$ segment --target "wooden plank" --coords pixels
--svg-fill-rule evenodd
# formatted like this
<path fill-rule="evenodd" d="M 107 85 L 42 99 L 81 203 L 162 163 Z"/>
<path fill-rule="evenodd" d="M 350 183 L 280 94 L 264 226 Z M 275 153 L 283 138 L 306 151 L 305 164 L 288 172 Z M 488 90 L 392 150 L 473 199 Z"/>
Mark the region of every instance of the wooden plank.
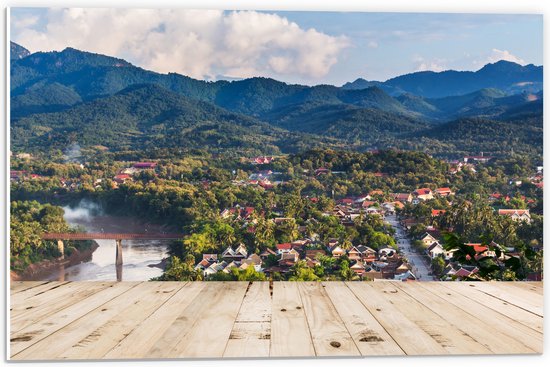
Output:
<path fill-rule="evenodd" d="M 425 288 L 445 299 L 449 303 L 463 310 L 467 313 L 482 320 L 490 320 L 490 325 L 501 333 L 521 342 L 521 343 L 534 351 L 542 353 L 543 337 L 542 333 L 534 330 L 518 322 L 514 319 L 501 314 L 485 305 L 479 304 L 473 304 L 471 300 L 459 291 L 451 289 L 440 284 L 428 284 L 430 285 L 420 284 Z"/>
<path fill-rule="evenodd" d="M 48 336 L 64 327 L 114 298 L 123 294 L 138 284 L 137 282 L 119 282 L 113 284 L 107 288 L 99 291 L 90 296 L 83 301 L 72 305 L 56 313 L 51 315 L 46 319 L 31 325 L 21 330 L 11 334 L 10 349 L 10 354 L 13 359 L 23 359 L 27 358 L 25 354 L 21 352 L 26 350 L 33 345 Z M 40 357 L 39 353 L 36 357 Z"/>
<path fill-rule="evenodd" d="M 69 306 L 81 301 L 97 292 L 110 286 L 113 282 L 78 282 L 72 284 L 66 285 L 54 292 L 54 291 L 43 293 L 43 297 L 37 296 L 26 300 L 28 306 L 17 306 L 12 309 L 11 313 L 11 333 L 15 332 L 40 321 L 52 315 Z"/>
<path fill-rule="evenodd" d="M 106 322 L 100 325 L 97 320 L 105 314 L 104 308 L 97 309 L 69 326 L 74 330 L 78 330 L 79 334 L 84 336 L 83 329 L 88 333 L 77 342 L 65 349 L 59 357 L 63 359 L 97 359 L 101 358 L 129 334 L 137 325 L 148 317 L 179 290 L 183 287 L 185 283 L 179 282 L 147 282 L 140 286 L 136 301 L 130 302 L 130 294 L 126 294 L 122 307 L 118 309 L 118 313 L 114 312 L 112 317 Z M 111 307 L 116 310 L 115 305 L 106 304 L 102 307 Z M 51 338 L 59 338 L 56 332 Z M 68 334 L 67 327 L 62 332 Z M 93 324 L 95 328 L 87 327 Z M 139 287 L 135 287 L 136 293 Z"/>
<path fill-rule="evenodd" d="M 348 282 L 345 283 L 369 311 L 394 339 L 407 355 L 437 355 L 448 354 L 448 351 L 441 345 L 430 335 L 408 318 L 391 302 L 373 286 L 372 282 Z"/>
<path fill-rule="evenodd" d="M 364 306 L 350 289 L 341 282 L 322 282 L 324 288 L 354 341 L 363 356 L 384 355 L 404 355 L 405 353 L 387 332 Z"/>
<path fill-rule="evenodd" d="M 315 356 L 315 352 L 303 306 L 298 289 L 297 282 L 273 282 L 272 299 L 272 315 L 270 357 L 308 357 Z"/>
<path fill-rule="evenodd" d="M 513 281 L 511 282 L 506 282 L 507 285 L 510 285 L 527 291 L 531 291 L 536 293 L 537 294 L 542 295 L 543 293 L 543 287 L 541 282 L 518 281 Z"/>
<path fill-rule="evenodd" d="M 484 317 L 482 312 L 474 316 L 460 308 L 456 307 L 451 307 L 451 301 L 446 294 L 440 295 L 426 288 L 418 283 L 410 283 L 406 284 L 399 284 L 399 288 L 408 294 L 419 302 L 444 318 L 457 329 L 470 336 L 481 343 L 492 352 L 498 354 L 534 353 L 535 351 L 527 346 L 520 340 L 511 337 L 505 334 L 495 327 L 491 319 Z M 430 285 L 434 290 L 436 283 L 434 283 Z"/>
<path fill-rule="evenodd" d="M 448 289 L 458 292 L 469 299 L 494 310 L 506 316 L 531 328 L 532 329 L 541 333 L 543 332 L 543 318 L 530 312 L 494 297 L 487 294 L 471 288 L 466 282 L 440 282 L 440 284 Z M 473 303 L 471 307 L 475 307 Z M 446 293 L 443 289 L 442 292 Z"/>
<path fill-rule="evenodd" d="M 151 288 L 150 284 L 155 283 L 141 282 L 122 294 L 122 296 L 118 296 L 105 300 L 99 307 L 95 307 L 77 319 L 43 338 L 17 355 L 20 358 L 28 360 L 41 359 L 45 360 L 56 359 L 62 359 L 63 353 L 75 347 L 84 347 L 87 342 L 93 342 L 97 337 L 102 336 L 101 327 L 106 325 L 122 311 L 132 304 L 140 302 L 140 299 L 143 295 L 151 297 L 147 290 Z"/>
<path fill-rule="evenodd" d="M 59 288 L 57 288 L 55 292 L 45 292 L 26 299 L 10 299 L 10 315 L 12 319 L 23 313 L 29 313 L 29 311 L 36 309 L 42 306 L 51 304 L 52 300 L 56 300 L 70 295 L 82 288 L 90 287 L 86 283 L 78 282 L 72 282 L 66 284 Z"/>
<path fill-rule="evenodd" d="M 10 281 L 10 294 L 13 295 L 17 293 L 21 292 L 34 287 L 48 283 L 47 281 Z"/>
<path fill-rule="evenodd" d="M 196 296 L 205 288 L 206 282 L 188 282 L 168 300 L 163 304 L 152 314 L 142 322 L 113 348 L 103 356 L 107 359 L 145 358 L 149 356 L 148 351 L 174 322 L 180 313 L 192 304 L 196 304 L 201 305 L 200 299 Z"/>
<path fill-rule="evenodd" d="M 176 315 L 175 320 L 166 328 L 162 334 L 146 352 L 146 356 L 150 358 L 175 358 L 176 352 L 174 350 L 179 342 L 184 339 L 191 328 L 198 320 L 202 312 L 214 302 L 219 301 L 223 289 L 224 283 L 220 282 L 208 282 L 205 287 L 195 298 L 193 302 L 187 305 L 187 307 L 182 307 Z"/>
<path fill-rule="evenodd" d="M 257 358 L 269 356 L 271 333 L 271 322 L 272 306 L 269 286 L 269 282 L 253 282 L 248 288 L 236 319 L 223 355 L 225 357 Z"/>
<path fill-rule="evenodd" d="M 450 354 L 491 354 L 490 350 L 478 341 L 467 335 L 459 331 L 443 317 L 435 313 L 406 293 L 401 290 L 398 282 L 374 282 L 373 286 L 381 296 L 385 297 L 391 303 L 406 317 L 417 325 L 441 345 Z"/>
<path fill-rule="evenodd" d="M 24 302 L 24 300 L 37 296 L 46 292 L 54 290 L 63 286 L 70 282 L 61 282 L 55 281 L 53 282 L 48 282 L 34 287 L 28 288 L 11 296 L 10 297 L 10 304 L 18 304 Z"/>
<path fill-rule="evenodd" d="M 193 307 L 186 309 L 171 326 L 155 346 L 149 355 L 153 358 L 218 358 L 222 356 L 248 285 L 248 282 L 222 282 L 216 285 L 219 291 L 213 290 L 214 284 L 208 284 L 209 294 L 198 302 L 201 306 L 199 312 Z M 176 340 L 171 340 L 173 335 L 177 335 Z"/>
<path fill-rule="evenodd" d="M 359 356 L 360 353 L 354 341 L 320 282 L 298 282 L 298 287 L 304 308 L 316 355 L 319 356 Z"/>
<path fill-rule="evenodd" d="M 471 282 L 473 283 L 468 285 L 473 288 L 521 308 L 540 316 L 543 316 L 543 294 L 538 294 L 515 287 L 513 292 L 510 291 L 510 287 L 502 286 L 508 282 Z"/>

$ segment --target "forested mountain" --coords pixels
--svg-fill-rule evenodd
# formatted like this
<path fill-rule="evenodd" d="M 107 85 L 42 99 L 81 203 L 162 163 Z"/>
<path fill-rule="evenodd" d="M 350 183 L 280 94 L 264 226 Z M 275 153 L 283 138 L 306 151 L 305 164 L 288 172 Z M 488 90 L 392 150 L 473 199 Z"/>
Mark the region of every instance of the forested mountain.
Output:
<path fill-rule="evenodd" d="M 12 144 L 15 149 L 33 147 L 40 149 L 47 147 L 62 150 L 76 140 L 83 147 L 101 146 L 110 150 L 139 149 L 153 149 L 157 147 L 177 149 L 202 148 L 232 148 L 248 151 L 279 153 L 279 147 L 288 152 L 285 141 L 289 139 L 297 140 L 301 136 L 277 128 L 248 116 L 231 112 L 207 102 L 198 101 L 184 97 L 153 84 L 140 84 L 129 87 L 114 95 L 79 104 L 62 112 L 35 114 L 12 121 Z"/>
<path fill-rule="evenodd" d="M 319 145 L 334 145 L 350 149 L 362 149 L 376 147 L 401 147 L 436 152 L 445 151 L 467 141 L 462 136 L 489 142 L 504 140 L 530 152 L 540 150 L 529 146 L 529 141 L 539 144 L 537 134 L 542 127 L 542 67 L 523 66 L 503 61 L 488 65 L 476 72 L 447 71 L 440 73 L 426 72 L 409 74 L 381 82 L 356 81 L 341 87 L 326 85 L 311 86 L 293 85 L 267 78 L 256 77 L 243 80 L 208 82 L 173 73 L 163 74 L 145 70 L 121 59 L 68 48 L 60 52 L 40 52 L 11 60 L 11 139 L 13 149 L 35 151 L 62 150 L 69 144 L 76 141 L 84 147 L 103 146 L 112 151 L 185 147 L 217 150 L 228 149 L 269 154 L 294 151 Z M 461 150 L 476 152 L 479 148 L 474 144 L 466 144 Z M 477 117 L 489 122 L 474 127 Z M 477 134 L 467 133 L 470 128 Z"/>
<path fill-rule="evenodd" d="M 16 60 L 21 59 L 30 55 L 30 51 L 23 47 L 13 42 L 10 42 L 10 60 Z"/>
<path fill-rule="evenodd" d="M 528 65 L 524 66 L 511 62 L 502 60 L 495 63 L 486 65 L 476 72 L 447 70 L 441 72 L 425 71 L 417 72 L 395 77 L 380 84 L 394 95 L 401 94 L 406 92 L 429 98 L 437 98 L 467 94 L 482 89 L 493 88 L 500 89 L 510 94 L 515 94 L 523 91 L 536 92 L 542 88 L 543 78 L 543 66 Z M 344 84 L 343 88 L 350 89 L 361 89 L 379 82 L 370 82 L 360 78 L 352 82 Z"/>

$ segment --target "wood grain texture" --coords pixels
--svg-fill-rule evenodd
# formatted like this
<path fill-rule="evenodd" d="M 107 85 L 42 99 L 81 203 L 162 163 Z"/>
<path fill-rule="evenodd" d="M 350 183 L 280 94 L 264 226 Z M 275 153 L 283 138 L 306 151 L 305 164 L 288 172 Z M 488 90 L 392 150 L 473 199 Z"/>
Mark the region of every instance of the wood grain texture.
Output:
<path fill-rule="evenodd" d="M 543 352 L 543 284 L 539 282 L 435 282 L 427 283 L 377 281 L 373 282 L 220 282 L 13 282 L 10 286 L 10 359 L 15 360 L 155 359 L 180 358 L 316 357 L 339 356 L 413 355 L 484 354 L 537 354 Z"/>
<path fill-rule="evenodd" d="M 501 325 L 490 317 L 485 317 L 482 310 L 477 307 L 471 307 L 466 310 L 462 307 L 454 307 L 452 299 L 447 293 L 437 292 L 436 288 L 437 284 L 433 283 L 433 287 L 428 288 L 418 283 L 400 287 L 403 291 L 410 295 L 430 309 L 444 318 L 457 329 L 473 338 L 487 347 L 492 353 L 499 354 L 509 354 L 536 353 L 537 351 L 525 345 L 523 340 L 525 337 L 518 332 L 515 337 L 508 336 L 500 330 Z"/>
<path fill-rule="evenodd" d="M 350 289 L 341 282 L 323 282 L 325 289 L 333 304 L 353 339 L 359 350 L 363 356 L 384 355 L 404 355 L 405 353 L 399 346 L 392 337 L 361 302 Z"/>
<path fill-rule="evenodd" d="M 268 357 L 270 349 L 271 327 L 272 301 L 270 295 L 269 283 L 265 282 L 253 282 L 248 288 L 233 327 L 223 355 L 225 357 Z"/>
<path fill-rule="evenodd" d="M 296 282 L 273 282 L 273 299 L 272 330 L 270 352 L 270 356 L 277 357 L 310 357 L 316 355 L 302 301 Z"/>
<path fill-rule="evenodd" d="M 182 310 L 184 310 L 191 304 L 195 302 L 200 304 L 200 299 L 197 298 L 199 294 L 205 287 L 205 282 L 192 282 L 186 284 L 144 321 L 138 324 L 134 330 L 133 330 L 110 351 L 104 355 L 105 358 L 111 359 L 128 358 L 129 354 L 135 358 L 144 358 L 148 356 L 148 352 L 174 322 Z"/>

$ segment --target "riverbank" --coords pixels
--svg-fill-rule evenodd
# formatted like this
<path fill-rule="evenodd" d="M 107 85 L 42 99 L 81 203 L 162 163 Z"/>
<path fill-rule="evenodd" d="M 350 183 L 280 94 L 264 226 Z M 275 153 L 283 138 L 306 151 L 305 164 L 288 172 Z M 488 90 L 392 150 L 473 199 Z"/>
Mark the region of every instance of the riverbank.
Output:
<path fill-rule="evenodd" d="M 10 277 L 11 281 L 25 281 L 40 280 L 51 276 L 62 269 L 63 271 L 67 267 L 79 264 L 91 260 L 93 253 L 99 246 L 95 241 L 89 249 L 83 250 L 74 249 L 71 255 L 63 259 L 55 259 L 45 260 L 29 265 L 24 271 L 20 272 L 10 271 Z"/>

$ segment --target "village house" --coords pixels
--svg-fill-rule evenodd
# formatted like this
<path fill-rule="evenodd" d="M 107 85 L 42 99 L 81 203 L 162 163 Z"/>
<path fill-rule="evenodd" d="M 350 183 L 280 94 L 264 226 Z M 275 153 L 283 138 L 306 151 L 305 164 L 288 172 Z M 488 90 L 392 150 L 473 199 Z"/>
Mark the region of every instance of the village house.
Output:
<path fill-rule="evenodd" d="M 523 221 L 529 223 L 531 222 L 531 217 L 528 209 L 499 209 L 497 214 L 510 217 L 513 220 L 518 222 Z"/>
<path fill-rule="evenodd" d="M 113 181 L 118 184 L 122 184 L 126 182 L 131 181 L 133 180 L 131 176 L 128 174 L 118 174 L 113 177 Z"/>
<path fill-rule="evenodd" d="M 361 261 L 356 261 L 351 267 L 350 265 L 350 269 L 356 273 L 357 275 L 362 276 L 365 272 L 365 267 L 362 263 Z"/>
<path fill-rule="evenodd" d="M 10 173 L 10 181 L 19 181 L 23 179 L 27 172 L 25 171 L 21 171 L 11 170 Z"/>
<path fill-rule="evenodd" d="M 265 250 L 259 255 L 262 260 L 264 261 L 271 255 L 277 256 L 277 253 L 274 251 L 268 248 L 265 249 L 267 250 Z"/>
<path fill-rule="evenodd" d="M 144 170 L 153 169 L 157 166 L 157 163 L 155 162 L 139 162 L 134 164 L 133 163 L 133 168 L 140 170 Z"/>
<path fill-rule="evenodd" d="M 292 247 L 291 243 L 282 243 L 276 245 L 277 253 L 279 255 L 290 252 L 290 251 L 292 248 Z"/>
<path fill-rule="evenodd" d="M 318 176 L 322 174 L 327 174 L 331 171 L 329 169 L 322 167 L 319 168 L 314 171 L 315 176 Z"/>
<path fill-rule="evenodd" d="M 260 272 L 262 269 L 262 260 L 259 255 L 255 254 L 251 254 L 248 258 L 242 261 L 241 260 L 241 264 L 240 269 L 245 269 L 250 266 L 254 266 L 255 271 Z"/>
<path fill-rule="evenodd" d="M 349 249 L 347 254 L 350 261 L 358 261 L 362 259 L 361 252 L 354 246 L 350 249 Z"/>
<path fill-rule="evenodd" d="M 19 153 L 14 156 L 19 159 L 27 160 L 32 158 L 32 155 L 29 153 Z"/>
<path fill-rule="evenodd" d="M 333 257 L 338 258 L 346 254 L 346 252 L 338 243 L 338 241 L 334 242 L 329 241 L 329 243 L 327 247 L 329 252 L 330 252 Z"/>
<path fill-rule="evenodd" d="M 227 247 L 222 254 L 222 259 L 227 260 L 236 261 L 240 261 L 248 257 L 248 252 L 244 244 L 239 244 L 237 248 L 234 251 L 231 246 Z"/>
<path fill-rule="evenodd" d="M 432 209 L 431 212 L 431 217 L 438 217 L 446 213 L 446 210 L 436 209 Z"/>
<path fill-rule="evenodd" d="M 443 188 L 436 188 L 435 190 L 435 194 L 440 196 L 442 197 L 446 197 L 454 194 L 450 188 L 446 187 L 441 187 Z"/>
<path fill-rule="evenodd" d="M 425 247 L 427 247 L 431 246 L 434 242 L 438 242 L 438 241 L 435 237 L 428 233 L 425 233 L 420 239 L 424 244 Z"/>
<path fill-rule="evenodd" d="M 254 207 L 242 207 L 238 205 L 234 206 L 236 207 L 224 209 L 220 214 L 221 218 L 225 219 L 233 217 L 234 219 L 239 220 L 246 220 L 250 219 L 251 216 L 254 211 Z"/>
<path fill-rule="evenodd" d="M 319 249 L 309 249 L 305 251 L 305 257 L 308 258 L 313 259 L 317 259 L 318 256 L 322 255 L 326 255 L 326 254 L 325 250 Z"/>
<path fill-rule="evenodd" d="M 436 241 L 437 242 L 433 242 L 426 250 L 426 252 L 431 259 L 434 259 L 439 256 L 445 254 L 445 251 L 440 243 Z"/>
<path fill-rule="evenodd" d="M 288 252 L 282 253 L 280 258 L 279 261 L 279 266 L 282 267 L 291 267 L 296 264 L 296 263 L 299 259 L 299 255 L 297 251 L 293 249 Z"/>
<path fill-rule="evenodd" d="M 463 265 L 456 263 L 449 263 L 445 268 L 442 273 L 442 279 L 445 280 L 457 279 L 461 280 L 465 278 L 475 278 L 475 274 L 480 270 L 476 266 L 470 265 Z"/>
<path fill-rule="evenodd" d="M 273 157 L 263 156 L 258 156 L 250 159 L 250 162 L 253 164 L 260 165 L 272 163 Z"/>
<path fill-rule="evenodd" d="M 465 156 L 464 159 L 464 163 L 472 162 L 485 163 L 489 162 L 493 157 L 488 156 L 484 156 L 483 153 L 479 156 Z"/>
<path fill-rule="evenodd" d="M 419 188 L 421 189 L 416 189 L 413 193 L 414 197 L 422 201 L 429 200 L 433 199 L 433 193 L 431 189 L 427 188 Z"/>
<path fill-rule="evenodd" d="M 360 245 L 355 248 L 359 251 L 360 255 L 361 253 L 361 258 L 364 262 L 369 263 L 371 263 L 376 260 L 376 256 L 377 254 L 376 250 L 364 245 Z"/>
<path fill-rule="evenodd" d="M 398 193 L 394 194 L 394 199 L 397 201 L 404 203 L 408 203 L 412 202 L 413 198 L 413 195 L 410 193 Z"/>

